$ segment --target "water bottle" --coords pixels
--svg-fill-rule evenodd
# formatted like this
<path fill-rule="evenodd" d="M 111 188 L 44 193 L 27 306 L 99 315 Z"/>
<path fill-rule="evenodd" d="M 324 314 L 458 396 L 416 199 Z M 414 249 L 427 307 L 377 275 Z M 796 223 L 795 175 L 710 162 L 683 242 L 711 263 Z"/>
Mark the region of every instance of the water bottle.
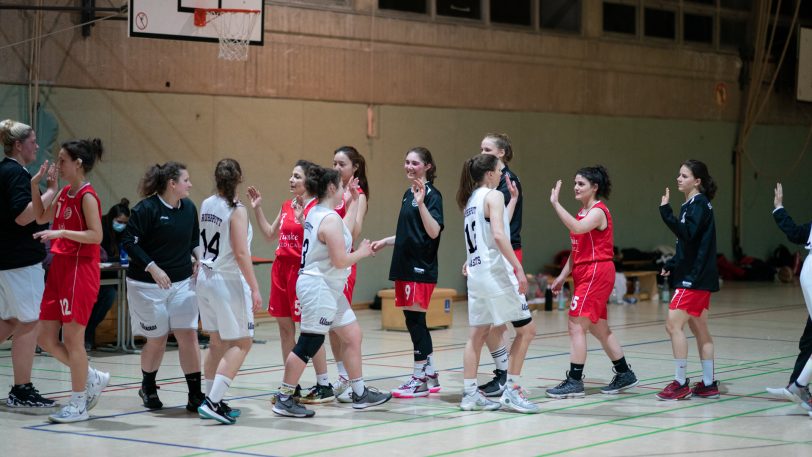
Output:
<path fill-rule="evenodd" d="M 671 300 L 669 285 L 667 280 L 665 280 L 663 284 L 663 286 L 661 296 L 661 302 L 664 303 L 670 303 L 670 298 Z"/>
<path fill-rule="evenodd" d="M 546 287 L 545 294 L 545 311 L 552 311 L 553 307 L 552 305 L 553 303 L 553 296 L 552 289 L 548 286 Z"/>
<path fill-rule="evenodd" d="M 123 244 L 119 244 L 119 255 L 120 266 L 123 267 L 127 267 L 129 264 L 129 258 L 127 253 L 125 249 L 124 248 Z"/>
<path fill-rule="evenodd" d="M 559 310 L 563 310 L 565 309 L 567 304 L 568 286 L 567 284 L 564 284 L 559 292 L 558 297 L 558 308 Z"/>

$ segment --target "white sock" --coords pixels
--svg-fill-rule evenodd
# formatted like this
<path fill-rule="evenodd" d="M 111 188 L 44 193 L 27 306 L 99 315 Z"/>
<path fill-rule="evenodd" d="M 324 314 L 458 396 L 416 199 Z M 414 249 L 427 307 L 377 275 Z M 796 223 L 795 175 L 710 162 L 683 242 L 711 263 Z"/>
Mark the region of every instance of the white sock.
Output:
<path fill-rule="evenodd" d="M 328 373 L 318 374 L 318 372 L 316 376 L 317 378 L 317 384 L 322 386 L 326 386 L 329 385 L 329 375 Z"/>
<path fill-rule="evenodd" d="M 218 403 L 222 400 L 232 381 L 233 380 L 221 374 L 217 374 L 214 380 L 212 385 L 210 394 L 208 394 L 209 399 L 214 403 Z"/>
<path fill-rule="evenodd" d="M 344 365 L 342 361 L 337 361 L 336 363 L 339 375 L 340 376 L 346 378 L 344 379 L 349 379 L 349 376 Z"/>
<path fill-rule="evenodd" d="M 709 386 L 713 383 L 714 379 L 714 359 L 708 360 L 701 360 L 703 377 L 703 383 L 705 386 Z"/>
<path fill-rule="evenodd" d="M 365 386 L 363 378 L 360 378 L 356 379 L 350 380 L 351 387 L 356 396 L 360 396 L 364 394 Z"/>
<path fill-rule="evenodd" d="M 207 397 L 210 394 L 214 381 L 215 380 L 206 378 L 205 380 L 204 378 L 204 387 L 205 389 L 204 393 Z"/>
<path fill-rule="evenodd" d="M 413 377 L 418 378 L 423 378 L 425 369 L 428 365 L 427 361 L 425 362 L 414 362 L 414 366 Z"/>
<path fill-rule="evenodd" d="M 477 380 L 475 379 L 464 379 L 463 388 L 464 386 L 464 394 L 467 395 L 473 395 L 477 390 Z"/>
<path fill-rule="evenodd" d="M 492 356 L 495 363 L 496 369 L 506 371 L 508 367 L 508 352 L 506 346 L 503 346 L 490 353 Z"/>
<path fill-rule="evenodd" d="M 798 377 L 795 382 L 801 386 L 807 386 L 810 382 L 810 377 L 812 377 L 812 357 L 806 363 L 802 371 Z"/>
<path fill-rule="evenodd" d="M 86 401 L 87 399 L 86 392 L 72 392 L 71 395 L 70 403 L 75 405 L 79 407 L 79 409 L 86 409 Z"/>
<path fill-rule="evenodd" d="M 427 357 L 426 365 L 425 367 L 425 371 L 427 375 L 434 376 L 436 373 L 435 366 L 434 368 L 433 354 L 429 354 Z"/>
<path fill-rule="evenodd" d="M 521 386 L 521 375 L 517 374 L 512 374 L 508 373 L 506 382 L 508 387 L 519 386 Z"/>
<path fill-rule="evenodd" d="M 675 369 L 675 380 L 679 382 L 682 386 L 686 381 L 687 363 L 687 359 L 674 359 Z"/>

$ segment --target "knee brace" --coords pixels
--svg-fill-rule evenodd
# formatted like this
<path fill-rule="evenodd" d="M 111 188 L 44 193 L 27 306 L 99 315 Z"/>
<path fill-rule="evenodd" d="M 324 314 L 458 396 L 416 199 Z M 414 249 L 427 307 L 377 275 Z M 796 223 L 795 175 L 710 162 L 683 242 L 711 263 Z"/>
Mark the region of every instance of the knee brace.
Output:
<path fill-rule="evenodd" d="M 292 351 L 297 356 L 306 364 L 316 354 L 323 344 L 325 339 L 324 335 L 309 333 L 301 333 Z"/>
<path fill-rule="evenodd" d="M 512 321 L 512 324 L 514 328 L 520 328 L 525 326 L 532 322 L 532 318 L 527 318 L 522 320 L 516 321 Z"/>
<path fill-rule="evenodd" d="M 412 339 L 414 350 L 414 360 L 419 361 L 426 360 L 428 356 L 433 352 L 432 341 L 431 336 L 426 323 L 426 313 L 413 311 L 404 311 L 406 325 Z"/>

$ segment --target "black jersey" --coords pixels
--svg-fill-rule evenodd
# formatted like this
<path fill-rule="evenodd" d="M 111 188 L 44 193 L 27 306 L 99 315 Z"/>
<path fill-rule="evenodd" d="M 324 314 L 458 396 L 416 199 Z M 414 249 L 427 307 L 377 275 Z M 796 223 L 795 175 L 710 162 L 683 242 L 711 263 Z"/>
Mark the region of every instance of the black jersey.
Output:
<path fill-rule="evenodd" d="M 404 194 L 397 225 L 395 242 L 389 276 L 389 280 L 411 281 L 429 283 L 436 283 L 438 275 L 438 263 L 437 256 L 440 240 L 440 236 L 432 240 L 426 232 L 410 186 Z M 443 230 L 444 226 L 443 219 L 442 194 L 430 183 L 426 183 L 426 193 L 424 202 L 429 212 Z"/>
<path fill-rule="evenodd" d="M 46 255 L 45 245 L 38 240 L 33 239 L 33 234 L 39 231 L 47 229 L 47 224 L 41 225 L 34 221 L 22 227 L 14 221 L 26 208 L 32 199 L 31 186 L 31 175 L 19 162 L 6 156 L 0 163 L 0 254 L 0 270 L 6 270 L 30 266 L 42 262 Z"/>
<path fill-rule="evenodd" d="M 812 233 L 812 223 L 807 223 L 800 225 L 796 224 L 783 207 L 773 210 L 773 216 L 778 226 L 785 234 L 790 242 L 797 244 L 803 244 L 808 249 L 812 248 L 812 240 L 810 240 Z"/>
<path fill-rule="evenodd" d="M 140 201 L 131 211 L 131 215 L 121 241 L 131 259 L 127 274 L 133 280 L 154 283 L 152 276 L 144 269 L 153 261 L 166 273 L 172 282 L 177 282 L 191 277 L 192 273 L 191 253 L 199 244 L 199 222 L 196 208 L 193 202 L 187 198 L 182 199 L 178 208 L 169 207 L 157 194 Z"/>
<path fill-rule="evenodd" d="M 665 269 L 671 273 L 670 281 L 673 286 L 679 288 L 706 290 L 714 292 L 719 290 L 719 280 L 716 262 L 717 253 L 716 246 L 715 220 L 712 205 L 705 195 L 700 193 L 696 195 L 681 205 L 679 221 L 675 218 L 671 206 L 667 204 L 659 207 L 662 219 L 672 232 L 677 236 L 676 253 L 665 265 Z"/>
<path fill-rule="evenodd" d="M 521 184 L 518 176 L 506 166 L 502 170 L 502 175 L 500 179 L 499 184 L 496 189 L 503 193 L 506 207 L 511 197 L 506 181 L 506 177 L 510 177 L 517 187 L 519 194 L 517 203 L 512 217 L 510 221 L 510 238 L 511 244 L 514 250 L 521 248 L 521 238 L 522 216 L 523 197 Z"/>

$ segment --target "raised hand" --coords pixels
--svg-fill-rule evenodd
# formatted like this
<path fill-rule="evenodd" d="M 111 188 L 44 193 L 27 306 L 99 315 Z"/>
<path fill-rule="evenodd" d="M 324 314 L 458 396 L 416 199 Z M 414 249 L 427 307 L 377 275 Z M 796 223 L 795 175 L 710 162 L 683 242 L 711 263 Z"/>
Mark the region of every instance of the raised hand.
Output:
<path fill-rule="evenodd" d="M 297 195 L 293 200 L 292 207 L 294 210 L 294 216 L 301 226 L 304 224 L 304 199 L 303 195 Z"/>
<path fill-rule="evenodd" d="M 51 180 L 51 170 L 49 170 L 48 164 L 50 163 L 46 159 L 41 165 L 38 170 L 36 174 L 32 176 L 31 181 L 31 185 L 39 185 L 43 177 L 47 176 L 46 180 Z"/>
<path fill-rule="evenodd" d="M 414 179 L 412 186 L 412 191 L 414 196 L 415 204 L 419 205 L 424 202 L 425 194 L 425 185 L 420 179 Z"/>
<path fill-rule="evenodd" d="M 783 192 L 782 185 L 779 181 L 779 183 L 777 183 L 774 191 L 774 207 L 777 208 L 783 206 Z"/>
<path fill-rule="evenodd" d="M 351 201 L 357 200 L 359 196 L 359 179 L 355 176 L 348 184 L 348 190 L 350 194 Z"/>
<path fill-rule="evenodd" d="M 668 204 L 669 204 L 670 200 L 670 191 L 668 187 L 665 188 L 665 193 L 661 198 L 661 206 Z"/>
<path fill-rule="evenodd" d="M 252 208 L 255 209 L 260 206 L 261 206 L 261 202 L 262 198 L 261 194 L 254 186 L 249 186 L 247 189 L 247 196 L 249 199 Z"/>
<path fill-rule="evenodd" d="M 557 179 L 555 187 L 551 189 L 551 193 L 550 200 L 551 204 L 555 204 L 558 203 L 559 199 L 560 189 L 561 189 L 562 181 Z"/>
<path fill-rule="evenodd" d="M 506 184 L 512 199 L 517 199 L 519 196 L 519 192 L 518 187 L 515 182 L 510 179 L 510 175 L 506 173 Z"/>

